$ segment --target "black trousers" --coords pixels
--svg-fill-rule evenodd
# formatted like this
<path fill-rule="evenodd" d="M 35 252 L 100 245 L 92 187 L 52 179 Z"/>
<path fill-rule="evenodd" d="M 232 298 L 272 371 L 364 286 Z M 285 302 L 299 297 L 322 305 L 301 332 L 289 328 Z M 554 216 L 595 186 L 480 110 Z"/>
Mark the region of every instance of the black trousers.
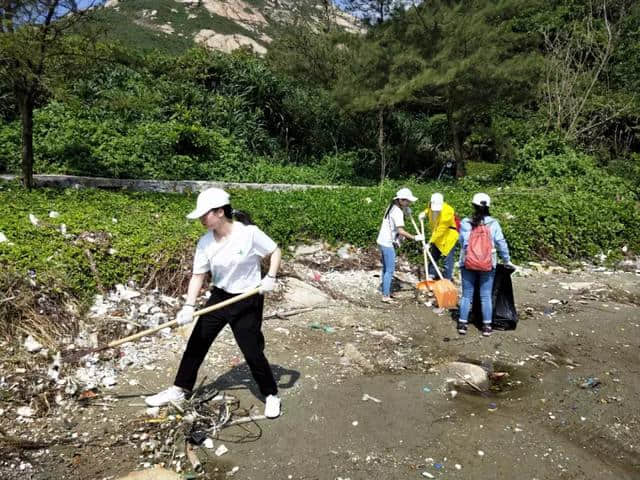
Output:
<path fill-rule="evenodd" d="M 187 390 L 192 390 L 195 384 L 199 368 L 203 361 L 211 345 L 224 326 L 229 323 L 237 343 L 242 352 L 261 393 L 265 396 L 277 394 L 277 386 L 270 366 L 264 354 L 265 341 L 261 330 L 264 300 L 264 296 L 256 294 L 231 305 L 199 317 L 189 339 L 178 370 L 174 384 Z M 214 288 L 206 306 L 220 302 L 236 296 L 220 289 Z"/>

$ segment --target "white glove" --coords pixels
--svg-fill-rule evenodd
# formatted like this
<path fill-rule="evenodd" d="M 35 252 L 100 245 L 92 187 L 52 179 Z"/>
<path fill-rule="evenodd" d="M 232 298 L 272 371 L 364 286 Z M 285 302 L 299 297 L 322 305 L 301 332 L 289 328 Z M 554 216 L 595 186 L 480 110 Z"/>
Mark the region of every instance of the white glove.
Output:
<path fill-rule="evenodd" d="M 194 310 L 195 310 L 194 306 L 188 305 L 184 305 L 177 315 L 176 318 L 178 325 L 186 325 L 194 320 Z"/>
<path fill-rule="evenodd" d="M 423 210 L 418 216 L 418 217 L 420 221 L 424 221 L 426 217 L 426 214 Z"/>
<path fill-rule="evenodd" d="M 259 294 L 263 294 L 267 292 L 273 291 L 276 285 L 276 281 L 275 277 L 270 276 L 266 275 L 262 280 L 259 286 Z"/>
<path fill-rule="evenodd" d="M 418 234 L 414 236 L 414 241 L 418 242 L 422 242 L 426 239 L 425 238 L 422 234 Z"/>

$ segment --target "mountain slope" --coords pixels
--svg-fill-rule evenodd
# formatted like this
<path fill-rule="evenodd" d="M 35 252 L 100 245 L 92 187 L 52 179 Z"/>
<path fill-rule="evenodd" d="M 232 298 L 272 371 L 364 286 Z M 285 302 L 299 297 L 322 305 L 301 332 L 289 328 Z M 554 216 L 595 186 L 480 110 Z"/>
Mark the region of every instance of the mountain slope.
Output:
<path fill-rule="evenodd" d="M 177 54 L 198 43 L 213 49 L 231 51 L 242 47 L 251 49 L 262 55 L 280 28 L 298 22 L 308 22 L 316 28 L 332 27 L 355 31 L 359 30 L 358 21 L 329 2 L 312 0 L 109 0 L 100 14 L 111 38 L 120 40 L 126 44 L 145 49 L 156 48 Z"/>

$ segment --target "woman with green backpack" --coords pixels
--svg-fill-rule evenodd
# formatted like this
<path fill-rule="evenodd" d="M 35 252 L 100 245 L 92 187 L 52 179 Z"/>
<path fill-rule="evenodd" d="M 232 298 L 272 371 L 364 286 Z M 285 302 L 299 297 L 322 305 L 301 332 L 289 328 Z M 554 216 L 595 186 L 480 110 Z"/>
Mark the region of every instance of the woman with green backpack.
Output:
<path fill-rule="evenodd" d="M 458 332 L 462 335 L 466 335 L 476 281 L 479 283 L 481 307 L 483 322 L 482 336 L 490 336 L 492 332 L 492 320 L 493 316 L 492 293 L 498 253 L 506 265 L 515 268 L 510 260 L 509 249 L 498 220 L 490 216 L 489 210 L 490 202 L 490 196 L 484 193 L 477 193 L 472 197 L 473 214 L 471 218 L 464 218 L 461 223 L 459 242 L 461 247 L 460 262 L 460 267 L 462 279 L 462 296 L 460 304 L 460 316 L 458 322 Z"/>

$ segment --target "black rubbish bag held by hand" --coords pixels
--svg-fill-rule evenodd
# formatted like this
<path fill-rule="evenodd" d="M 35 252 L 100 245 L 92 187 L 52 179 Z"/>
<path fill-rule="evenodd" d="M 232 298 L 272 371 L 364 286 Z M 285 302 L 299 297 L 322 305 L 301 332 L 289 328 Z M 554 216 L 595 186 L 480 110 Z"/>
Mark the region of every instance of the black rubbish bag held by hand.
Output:
<path fill-rule="evenodd" d="M 511 275 L 516 270 L 501 264 L 497 264 L 492 293 L 493 314 L 492 323 L 493 329 L 504 330 L 516 330 L 518 319 L 515 303 Z M 478 282 L 476 282 L 471 315 L 471 322 L 475 325 L 482 326 L 482 317 Z"/>

